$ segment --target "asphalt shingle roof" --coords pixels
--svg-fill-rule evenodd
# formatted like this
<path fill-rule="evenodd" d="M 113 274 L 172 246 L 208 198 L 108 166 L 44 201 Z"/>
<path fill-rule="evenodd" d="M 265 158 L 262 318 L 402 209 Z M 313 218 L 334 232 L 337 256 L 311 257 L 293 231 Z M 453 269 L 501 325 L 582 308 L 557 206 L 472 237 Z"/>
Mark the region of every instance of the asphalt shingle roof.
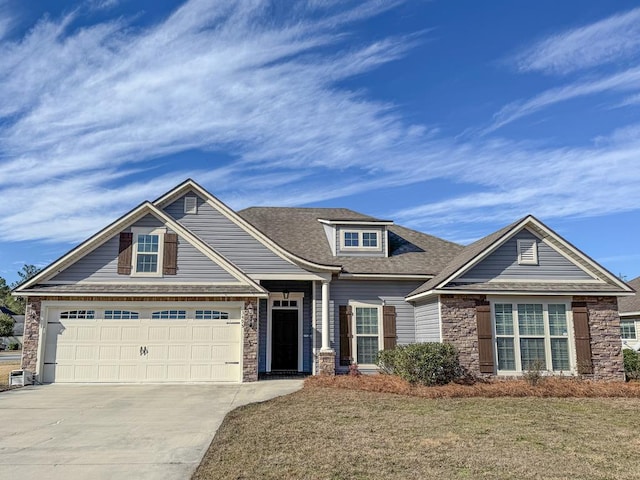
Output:
<path fill-rule="evenodd" d="M 323 265 L 341 266 L 344 272 L 351 273 L 398 274 L 411 274 L 434 275 L 443 269 L 464 247 L 454 243 L 398 225 L 391 225 L 387 227 L 389 231 L 389 257 L 357 256 L 334 256 L 332 252 L 322 224 L 318 219 L 337 221 L 384 221 L 379 219 L 347 209 L 339 208 L 296 208 L 274 207 L 251 207 L 237 213 L 256 228 L 283 248 L 306 260 Z"/>
<path fill-rule="evenodd" d="M 640 294 L 638 293 L 633 296 L 623 297 L 619 297 L 618 302 L 619 311 L 621 314 L 626 313 L 636 312 L 640 312 Z M 640 292 L 640 276 L 626 283 L 633 288 L 636 292 Z"/>

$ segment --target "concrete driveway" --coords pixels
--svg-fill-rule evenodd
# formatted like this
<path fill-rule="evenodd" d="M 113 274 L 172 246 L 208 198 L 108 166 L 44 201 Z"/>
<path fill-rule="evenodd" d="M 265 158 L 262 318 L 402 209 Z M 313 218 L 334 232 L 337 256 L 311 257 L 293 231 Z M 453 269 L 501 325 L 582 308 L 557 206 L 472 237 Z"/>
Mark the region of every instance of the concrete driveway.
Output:
<path fill-rule="evenodd" d="M 294 392 L 302 386 L 302 380 L 271 380 L 251 384 L 233 385 L 59 385 L 34 386 L 0 393 L 0 470 L 2 478 L 41 479 L 51 480 L 60 479 L 188 479 L 201 460 L 225 415 L 238 406 Z"/>

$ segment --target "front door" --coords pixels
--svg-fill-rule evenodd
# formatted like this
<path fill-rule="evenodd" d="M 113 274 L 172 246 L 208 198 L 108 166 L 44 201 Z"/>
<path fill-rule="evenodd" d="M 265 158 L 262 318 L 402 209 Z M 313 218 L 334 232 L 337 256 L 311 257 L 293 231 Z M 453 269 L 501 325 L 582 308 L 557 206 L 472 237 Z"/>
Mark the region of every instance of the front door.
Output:
<path fill-rule="evenodd" d="M 272 312 L 272 357 L 271 370 L 298 370 L 298 310 L 278 310 L 274 309 Z"/>

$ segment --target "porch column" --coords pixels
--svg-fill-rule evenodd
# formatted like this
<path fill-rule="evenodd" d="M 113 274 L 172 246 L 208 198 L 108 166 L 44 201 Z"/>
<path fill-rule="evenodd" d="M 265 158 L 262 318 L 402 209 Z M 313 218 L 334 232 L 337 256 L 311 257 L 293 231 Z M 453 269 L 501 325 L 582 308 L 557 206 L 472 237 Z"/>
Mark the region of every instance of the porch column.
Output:
<path fill-rule="evenodd" d="M 330 307 L 329 300 L 329 281 L 322 281 L 322 344 L 321 351 L 327 352 L 332 351 L 330 344 L 330 332 L 329 311 Z"/>
<path fill-rule="evenodd" d="M 331 348 L 330 337 L 330 330 L 329 313 L 330 305 L 329 301 L 330 297 L 329 282 L 327 279 L 322 282 L 322 346 L 320 351 L 318 354 L 318 369 L 320 374 L 329 375 L 335 375 L 335 362 L 336 356 L 335 351 Z"/>

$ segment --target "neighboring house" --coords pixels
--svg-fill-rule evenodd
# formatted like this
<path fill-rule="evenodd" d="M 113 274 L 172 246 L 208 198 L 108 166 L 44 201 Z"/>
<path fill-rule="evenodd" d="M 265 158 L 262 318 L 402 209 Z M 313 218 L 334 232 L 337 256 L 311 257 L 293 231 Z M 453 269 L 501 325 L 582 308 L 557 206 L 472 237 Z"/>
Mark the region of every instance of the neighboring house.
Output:
<path fill-rule="evenodd" d="M 640 350 L 640 338 L 637 336 L 640 331 L 640 295 L 637 294 L 629 297 L 621 297 L 619 300 L 619 309 L 621 333 L 623 348 L 631 348 L 635 350 Z M 637 291 L 640 291 L 640 277 L 628 282 L 631 287 Z"/>
<path fill-rule="evenodd" d="M 15 290 L 15 295 L 28 296 L 22 364 L 42 382 L 144 382 L 255 381 L 262 372 L 336 373 L 355 363 L 363 370 L 374 370 L 377 351 L 412 342 L 449 341 L 458 347 L 462 363 L 475 375 L 519 375 L 538 359 L 554 373 L 580 373 L 605 380 L 623 380 L 617 296 L 633 295 L 633 290 L 530 215 L 466 247 L 346 209 L 320 208 L 250 208 L 236 213 L 190 179 L 153 202 L 145 202 L 82 243 Z"/>
<path fill-rule="evenodd" d="M 0 306 L 0 313 L 6 314 L 11 316 L 15 320 L 13 331 L 13 335 L 6 337 L 0 337 L 0 342 L 6 347 L 13 343 L 18 343 L 21 347 L 24 329 L 24 315 L 20 315 L 16 314 L 11 310 L 4 306 Z"/>

